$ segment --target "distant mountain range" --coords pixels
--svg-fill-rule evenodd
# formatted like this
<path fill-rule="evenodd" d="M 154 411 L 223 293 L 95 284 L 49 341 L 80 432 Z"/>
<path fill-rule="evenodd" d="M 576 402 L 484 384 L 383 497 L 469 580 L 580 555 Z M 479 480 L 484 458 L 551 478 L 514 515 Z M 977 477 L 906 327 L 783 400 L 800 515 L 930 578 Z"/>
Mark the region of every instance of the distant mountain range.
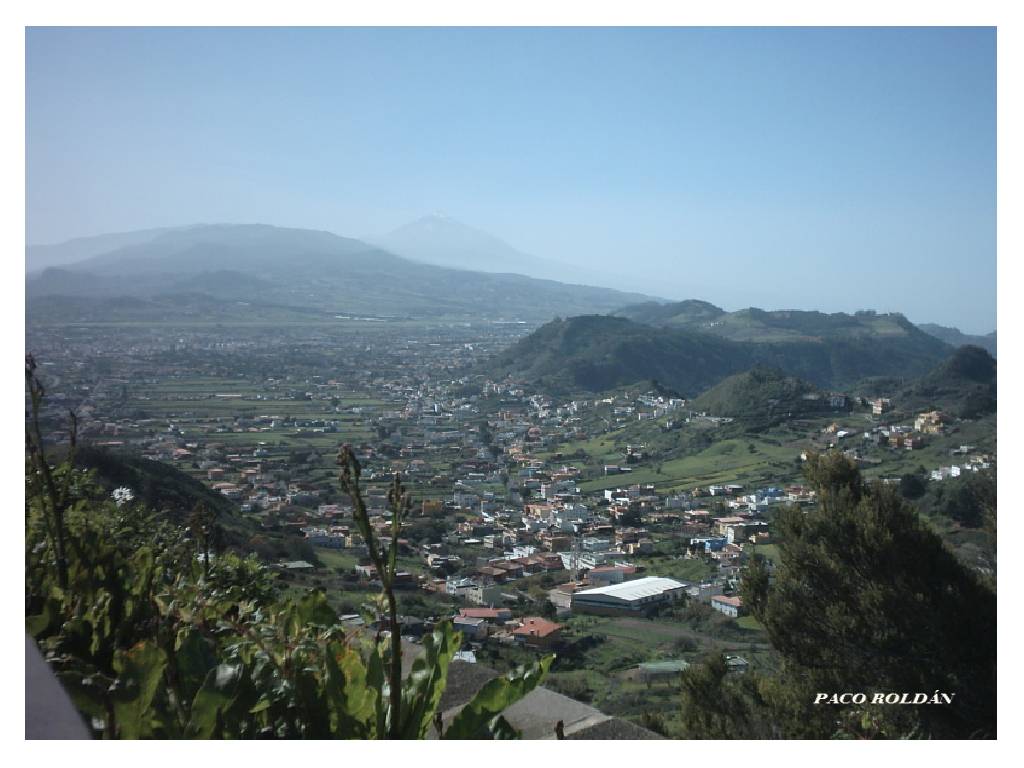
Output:
<path fill-rule="evenodd" d="M 727 377 L 759 365 L 774 367 L 821 387 L 841 387 L 871 376 L 894 376 L 907 379 L 921 376 L 954 352 L 950 346 L 920 330 L 901 315 L 868 313 L 827 315 L 815 312 L 769 312 L 751 309 L 668 327 L 657 327 L 614 316 L 586 316 L 554 320 L 481 365 L 479 372 L 497 380 L 509 376 L 555 392 L 598 391 L 652 379 L 687 396 L 695 396 Z M 706 318 L 712 311 L 701 302 L 686 302 L 690 310 Z"/>
<path fill-rule="evenodd" d="M 134 317 L 145 316 L 146 307 L 123 299 L 142 299 L 164 318 L 176 307 L 167 297 L 179 295 L 213 299 L 210 310 L 222 313 L 230 308 L 216 306 L 216 301 L 232 301 L 330 316 L 351 313 L 381 317 L 467 317 L 542 322 L 557 314 L 605 312 L 646 297 L 610 289 L 568 284 L 516 275 L 458 270 L 414 262 L 367 243 L 322 231 L 255 225 L 207 225 L 100 237 L 49 248 L 42 256 L 58 261 L 88 252 L 84 259 L 29 274 L 26 286 L 30 314 L 57 322 L 64 306 L 74 306 L 77 313 L 116 313 L 127 305 Z M 41 258 L 33 246 L 25 255 L 30 266 Z"/>
<path fill-rule="evenodd" d="M 386 250 L 414 261 L 457 269 L 495 273 L 516 273 L 544 279 L 565 279 L 568 269 L 562 264 L 523 253 L 497 237 L 444 215 L 436 214 L 421 218 L 380 237 L 370 237 L 367 241 Z"/>
<path fill-rule="evenodd" d="M 65 266 L 79 262 L 94 256 L 128 246 L 149 242 L 163 234 L 180 228 L 157 228 L 120 233 L 112 233 L 89 237 L 76 238 L 59 244 L 35 245 L 26 247 L 26 272 L 33 273 L 47 268 Z"/>
<path fill-rule="evenodd" d="M 962 333 L 959 329 L 930 323 L 917 324 L 922 330 L 940 339 L 953 346 L 973 345 L 984 349 L 993 357 L 997 357 L 997 335 L 995 331 L 984 335 L 971 335 Z"/>

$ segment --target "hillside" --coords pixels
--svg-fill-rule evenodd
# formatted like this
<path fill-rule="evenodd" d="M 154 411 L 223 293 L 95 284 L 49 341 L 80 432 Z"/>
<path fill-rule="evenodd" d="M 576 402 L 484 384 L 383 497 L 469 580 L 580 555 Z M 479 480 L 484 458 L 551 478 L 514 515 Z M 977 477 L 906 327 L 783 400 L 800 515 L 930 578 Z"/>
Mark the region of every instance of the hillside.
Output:
<path fill-rule="evenodd" d="M 961 418 L 975 418 L 996 412 L 997 375 L 995 359 L 985 350 L 977 346 L 967 345 L 956 350 L 953 355 L 903 390 L 899 396 L 901 407 L 916 410 L 944 409 Z"/>
<path fill-rule="evenodd" d="M 688 332 L 654 332 L 651 328 L 622 319 L 605 316 L 580 316 L 548 323 L 487 363 L 484 368 L 486 375 L 498 379 L 510 375 L 515 379 L 528 381 L 553 391 L 603 391 L 634 382 L 653 379 L 686 395 L 695 394 L 738 369 L 737 359 L 746 359 L 743 349 L 714 337 Z"/>
<path fill-rule="evenodd" d="M 667 303 L 649 302 L 633 305 L 614 311 L 613 315 L 627 318 L 636 322 L 664 327 L 682 326 L 706 330 L 717 320 L 727 313 L 722 309 L 708 302 L 697 300 L 687 300 L 679 302 Z"/>
<path fill-rule="evenodd" d="M 317 312 L 415 318 L 444 316 L 545 321 L 558 311 L 571 313 L 606 312 L 629 301 L 646 298 L 609 289 L 540 280 L 514 274 L 500 274 L 451 269 L 411 261 L 357 240 L 325 232 L 256 225 L 209 225 L 166 231 L 143 243 L 131 243 L 66 266 L 29 276 L 26 287 L 30 315 L 37 300 L 56 296 L 46 315 L 52 321 L 60 321 L 59 304 L 69 298 L 99 302 L 124 297 L 156 301 L 161 297 L 190 293 Z M 165 318 L 169 307 L 159 306 L 153 310 Z M 135 307 L 133 313 L 144 316 L 145 307 Z"/>
<path fill-rule="evenodd" d="M 730 313 L 707 302 L 695 300 L 678 302 L 661 304 L 650 302 L 627 306 L 615 311 L 614 315 L 657 327 L 680 328 L 703 331 L 735 341 L 767 342 L 806 341 L 871 338 L 914 338 L 918 344 L 939 349 L 934 340 L 939 336 L 924 332 L 900 314 L 863 311 L 852 314 L 794 310 L 765 310 L 751 307 Z"/>
<path fill-rule="evenodd" d="M 626 384 L 653 379 L 688 396 L 695 396 L 727 377 L 761 364 L 777 368 L 821 387 L 841 387 L 871 376 L 917 377 L 927 372 L 948 355 L 949 347 L 913 328 L 902 334 L 821 335 L 800 341 L 742 342 L 683 328 L 657 328 L 614 316 L 584 316 L 552 321 L 484 364 L 479 372 L 496 380 L 508 376 L 556 392 L 599 391 Z"/>
<path fill-rule="evenodd" d="M 772 421 L 776 416 L 801 413 L 817 410 L 821 402 L 820 395 L 812 385 L 776 369 L 765 366 L 758 366 L 748 371 L 728 377 L 695 399 L 691 405 L 692 409 L 718 416 Z"/>
<path fill-rule="evenodd" d="M 184 524 L 193 508 L 201 502 L 217 512 L 222 521 L 233 521 L 240 524 L 237 506 L 223 495 L 212 490 L 205 485 L 168 464 L 93 447 L 86 446 L 79 449 L 76 454 L 76 466 L 96 471 L 98 481 L 107 491 L 119 487 L 128 487 L 146 507 L 166 513 L 169 519 L 178 524 Z"/>

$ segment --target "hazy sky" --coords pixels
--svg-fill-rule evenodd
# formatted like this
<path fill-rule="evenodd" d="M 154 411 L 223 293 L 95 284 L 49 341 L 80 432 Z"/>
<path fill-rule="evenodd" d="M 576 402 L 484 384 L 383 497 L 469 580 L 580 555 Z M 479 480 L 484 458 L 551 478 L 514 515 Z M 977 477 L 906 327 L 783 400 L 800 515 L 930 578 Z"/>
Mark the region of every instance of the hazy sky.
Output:
<path fill-rule="evenodd" d="M 869 307 L 982 333 L 995 328 L 995 32 L 990 29 L 850 29 L 38 29 L 27 32 L 27 241 L 40 244 L 97 233 L 203 222 L 255 222 L 325 229 L 356 237 L 385 232 L 429 212 L 441 211 L 539 256 L 580 265 L 579 282 L 587 282 L 587 265 L 626 275 L 622 287 L 674 299 L 703 298 L 732 310 L 746 306 L 850 311 Z"/>

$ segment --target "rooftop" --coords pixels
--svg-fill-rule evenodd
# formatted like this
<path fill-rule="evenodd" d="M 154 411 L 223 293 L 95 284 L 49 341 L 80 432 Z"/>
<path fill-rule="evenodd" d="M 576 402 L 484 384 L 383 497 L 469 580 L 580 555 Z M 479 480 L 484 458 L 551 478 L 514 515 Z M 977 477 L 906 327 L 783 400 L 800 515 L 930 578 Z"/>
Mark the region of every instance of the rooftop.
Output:
<path fill-rule="evenodd" d="M 510 608 L 497 608 L 483 607 L 481 608 L 462 608 L 458 611 L 462 617 L 473 618 L 499 618 L 503 616 L 507 616 L 511 614 Z"/>
<path fill-rule="evenodd" d="M 639 579 L 611 585 L 583 590 L 576 593 L 577 596 L 600 595 L 606 595 L 625 600 L 630 600 L 659 595 L 669 590 L 685 588 L 686 585 L 673 579 L 658 577 L 645 577 Z"/>
<path fill-rule="evenodd" d="M 738 596 L 715 596 L 710 599 L 714 602 L 722 603 L 736 607 L 742 607 L 742 599 Z"/>
<path fill-rule="evenodd" d="M 540 637 L 545 637 L 561 629 L 561 625 L 547 620 L 540 617 L 524 617 L 522 626 L 514 630 L 513 634 Z"/>

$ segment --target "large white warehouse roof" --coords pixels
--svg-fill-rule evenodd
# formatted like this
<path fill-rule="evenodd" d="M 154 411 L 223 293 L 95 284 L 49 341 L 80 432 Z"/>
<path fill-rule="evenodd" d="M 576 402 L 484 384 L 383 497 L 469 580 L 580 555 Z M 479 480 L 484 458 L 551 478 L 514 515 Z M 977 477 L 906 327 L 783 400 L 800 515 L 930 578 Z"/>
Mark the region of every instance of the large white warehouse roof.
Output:
<path fill-rule="evenodd" d="M 673 579 L 658 577 L 645 577 L 643 578 L 602 587 L 593 588 L 576 592 L 574 597 L 605 595 L 627 601 L 660 595 L 666 591 L 683 588 L 687 585 Z"/>

